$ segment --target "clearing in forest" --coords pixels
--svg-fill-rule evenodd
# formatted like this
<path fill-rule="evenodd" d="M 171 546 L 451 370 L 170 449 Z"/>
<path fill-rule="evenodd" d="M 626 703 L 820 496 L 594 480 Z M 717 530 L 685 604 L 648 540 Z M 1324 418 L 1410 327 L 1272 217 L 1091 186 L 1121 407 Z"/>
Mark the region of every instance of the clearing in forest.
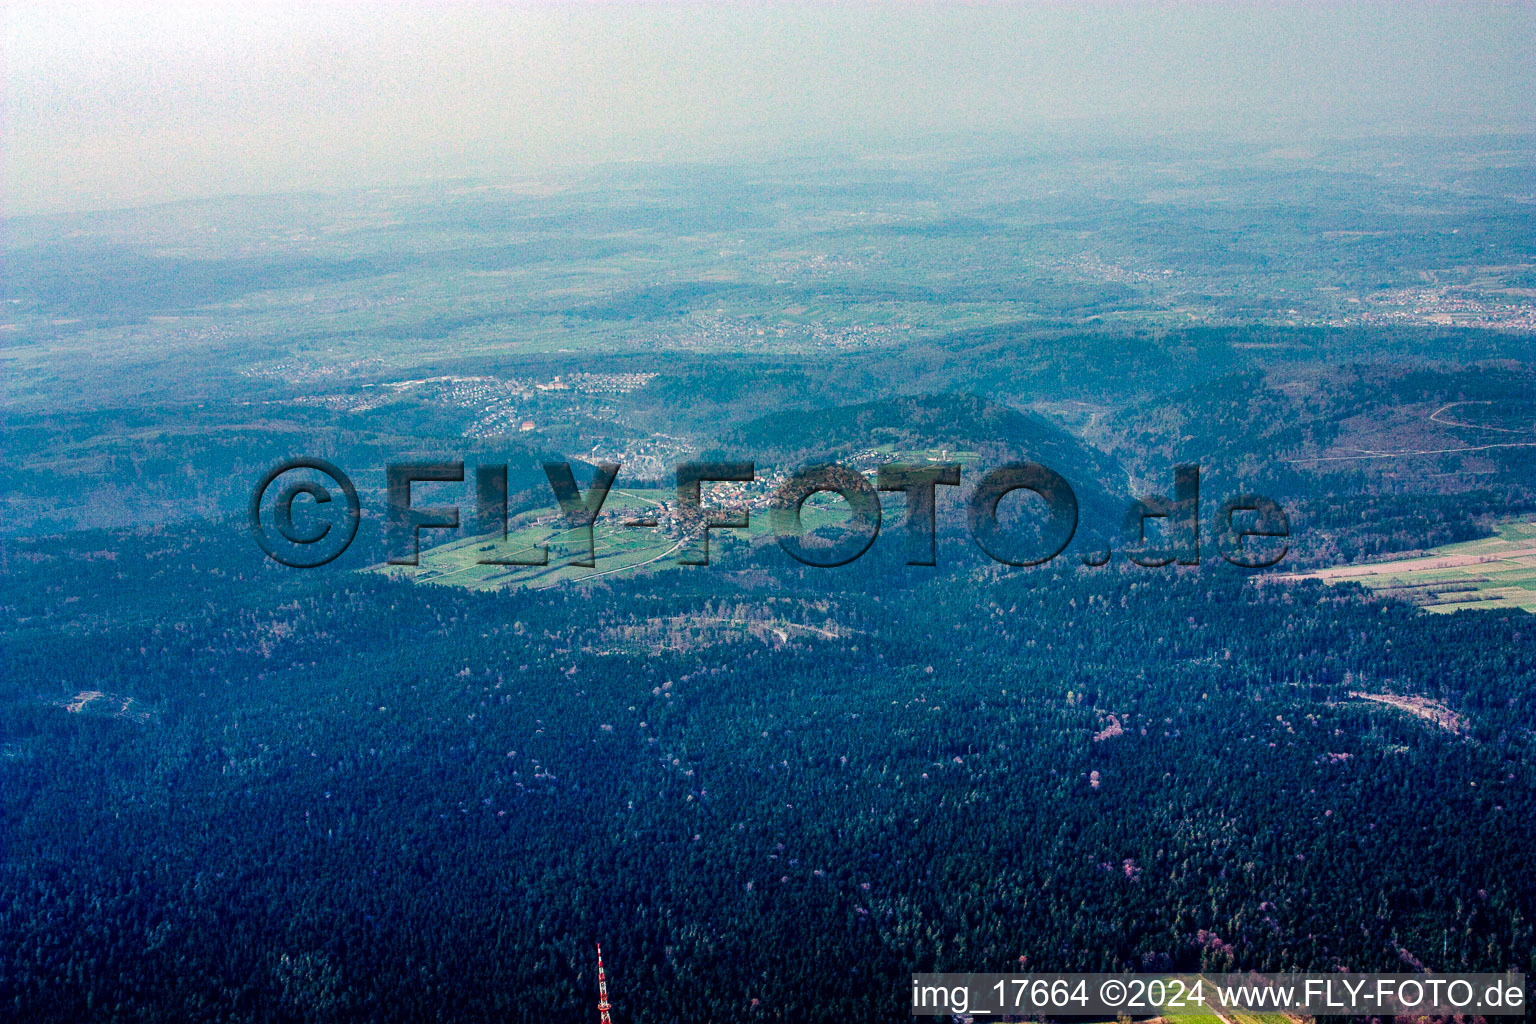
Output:
<path fill-rule="evenodd" d="M 1524 518 L 1502 523 L 1493 537 L 1443 546 L 1419 557 L 1330 568 L 1270 577 L 1273 581 L 1319 579 L 1329 584 L 1351 582 L 1407 600 L 1438 613 L 1467 608 L 1517 608 L 1536 613 L 1536 519 Z"/>

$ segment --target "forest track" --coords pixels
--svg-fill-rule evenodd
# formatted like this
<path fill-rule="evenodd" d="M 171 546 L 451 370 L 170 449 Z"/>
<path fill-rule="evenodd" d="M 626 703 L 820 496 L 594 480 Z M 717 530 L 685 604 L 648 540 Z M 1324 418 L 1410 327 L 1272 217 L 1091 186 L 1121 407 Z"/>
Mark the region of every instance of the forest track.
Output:
<path fill-rule="evenodd" d="M 1532 432 L 1526 429 L 1503 427 L 1463 422 L 1441 418 L 1441 414 L 1453 408 L 1463 405 L 1493 405 L 1492 400 L 1472 400 L 1447 403 L 1434 411 L 1427 417 L 1430 421 L 1444 425 L 1463 428 L 1485 430 L 1505 433 L 1528 434 Z"/>

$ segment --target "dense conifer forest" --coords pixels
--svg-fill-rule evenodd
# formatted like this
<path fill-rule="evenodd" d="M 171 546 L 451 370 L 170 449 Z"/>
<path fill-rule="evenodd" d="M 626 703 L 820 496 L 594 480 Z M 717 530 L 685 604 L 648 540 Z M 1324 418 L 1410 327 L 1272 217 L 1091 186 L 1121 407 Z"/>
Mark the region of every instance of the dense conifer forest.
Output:
<path fill-rule="evenodd" d="M 1433 615 L 1349 588 L 1265 584 L 1218 566 L 1011 569 L 965 553 L 965 538 L 942 537 L 958 565 L 910 568 L 887 550 L 835 571 L 798 567 L 772 546 L 726 545 L 716 564 L 620 584 L 481 594 L 335 571 L 280 573 L 230 525 L 7 544 L 12 579 L 1 707 L 0 1007 L 26 1020 L 586 1019 L 595 986 L 592 944 L 602 941 L 621 1019 L 896 1019 L 910 970 L 1462 969 L 1535 971 L 1532 886 L 1534 625 L 1524 612 Z M 1454 715 L 1441 724 L 1355 694 L 1425 695 Z M 143 615 L 102 622 L 84 592 Z"/>

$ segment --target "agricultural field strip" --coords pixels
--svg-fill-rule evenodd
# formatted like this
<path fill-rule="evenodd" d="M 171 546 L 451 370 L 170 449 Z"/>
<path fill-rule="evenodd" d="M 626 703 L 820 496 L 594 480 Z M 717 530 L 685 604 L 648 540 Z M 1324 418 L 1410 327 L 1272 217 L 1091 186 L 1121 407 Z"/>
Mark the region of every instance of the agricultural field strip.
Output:
<path fill-rule="evenodd" d="M 1517 568 L 1536 568 L 1536 544 L 1528 547 L 1485 554 L 1470 553 L 1452 556 L 1431 556 L 1397 561 L 1338 567 L 1275 577 L 1284 580 L 1315 578 L 1329 581 L 1377 576 L 1415 575 L 1438 570 L 1462 569 L 1472 565 L 1484 566 L 1513 560 Z M 1526 563 L 1520 559 L 1532 559 Z"/>
<path fill-rule="evenodd" d="M 1274 576 L 1272 580 L 1285 583 L 1315 578 L 1331 585 L 1351 581 L 1416 603 L 1433 612 L 1447 612 L 1466 607 L 1517 608 L 1536 613 L 1536 521 L 1524 519 L 1501 523 L 1495 536 L 1445 546 L 1418 557 L 1336 567 Z"/>

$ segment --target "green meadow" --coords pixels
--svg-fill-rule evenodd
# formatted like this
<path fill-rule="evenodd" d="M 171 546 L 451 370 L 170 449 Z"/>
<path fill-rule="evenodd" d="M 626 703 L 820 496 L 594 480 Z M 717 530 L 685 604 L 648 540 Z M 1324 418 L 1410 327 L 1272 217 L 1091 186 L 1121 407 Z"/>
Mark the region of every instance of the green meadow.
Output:
<path fill-rule="evenodd" d="M 421 584 L 437 584 L 484 590 L 512 587 L 548 588 L 568 583 L 627 578 L 640 574 L 678 568 L 683 539 L 665 528 L 664 503 L 676 503 L 672 489 L 616 488 L 611 491 L 593 528 L 592 566 L 572 565 L 571 560 L 585 555 L 585 540 L 580 531 L 567 530 L 555 508 L 520 514 L 509 521 L 506 540 L 492 536 L 470 537 L 420 549 L 418 566 L 378 564 L 366 570 L 406 578 Z M 712 557 L 727 546 L 772 537 L 772 526 L 767 509 L 752 509 L 746 530 L 714 529 L 709 536 Z M 836 526 L 848 521 L 844 506 L 836 497 L 823 501 L 820 495 L 806 502 L 801 518 L 806 531 Z M 663 527 L 631 527 L 623 524 L 630 519 L 661 516 Z M 536 560 L 547 546 L 547 565 L 484 564 L 489 561 Z M 706 504 L 716 503 L 706 496 Z"/>
<path fill-rule="evenodd" d="M 1501 523 L 1493 537 L 1443 546 L 1414 558 L 1331 568 L 1292 575 L 1292 579 L 1316 578 L 1331 584 L 1349 582 L 1411 601 L 1433 612 L 1448 612 L 1465 608 L 1517 608 L 1536 613 L 1536 519 L 1524 518 Z"/>

